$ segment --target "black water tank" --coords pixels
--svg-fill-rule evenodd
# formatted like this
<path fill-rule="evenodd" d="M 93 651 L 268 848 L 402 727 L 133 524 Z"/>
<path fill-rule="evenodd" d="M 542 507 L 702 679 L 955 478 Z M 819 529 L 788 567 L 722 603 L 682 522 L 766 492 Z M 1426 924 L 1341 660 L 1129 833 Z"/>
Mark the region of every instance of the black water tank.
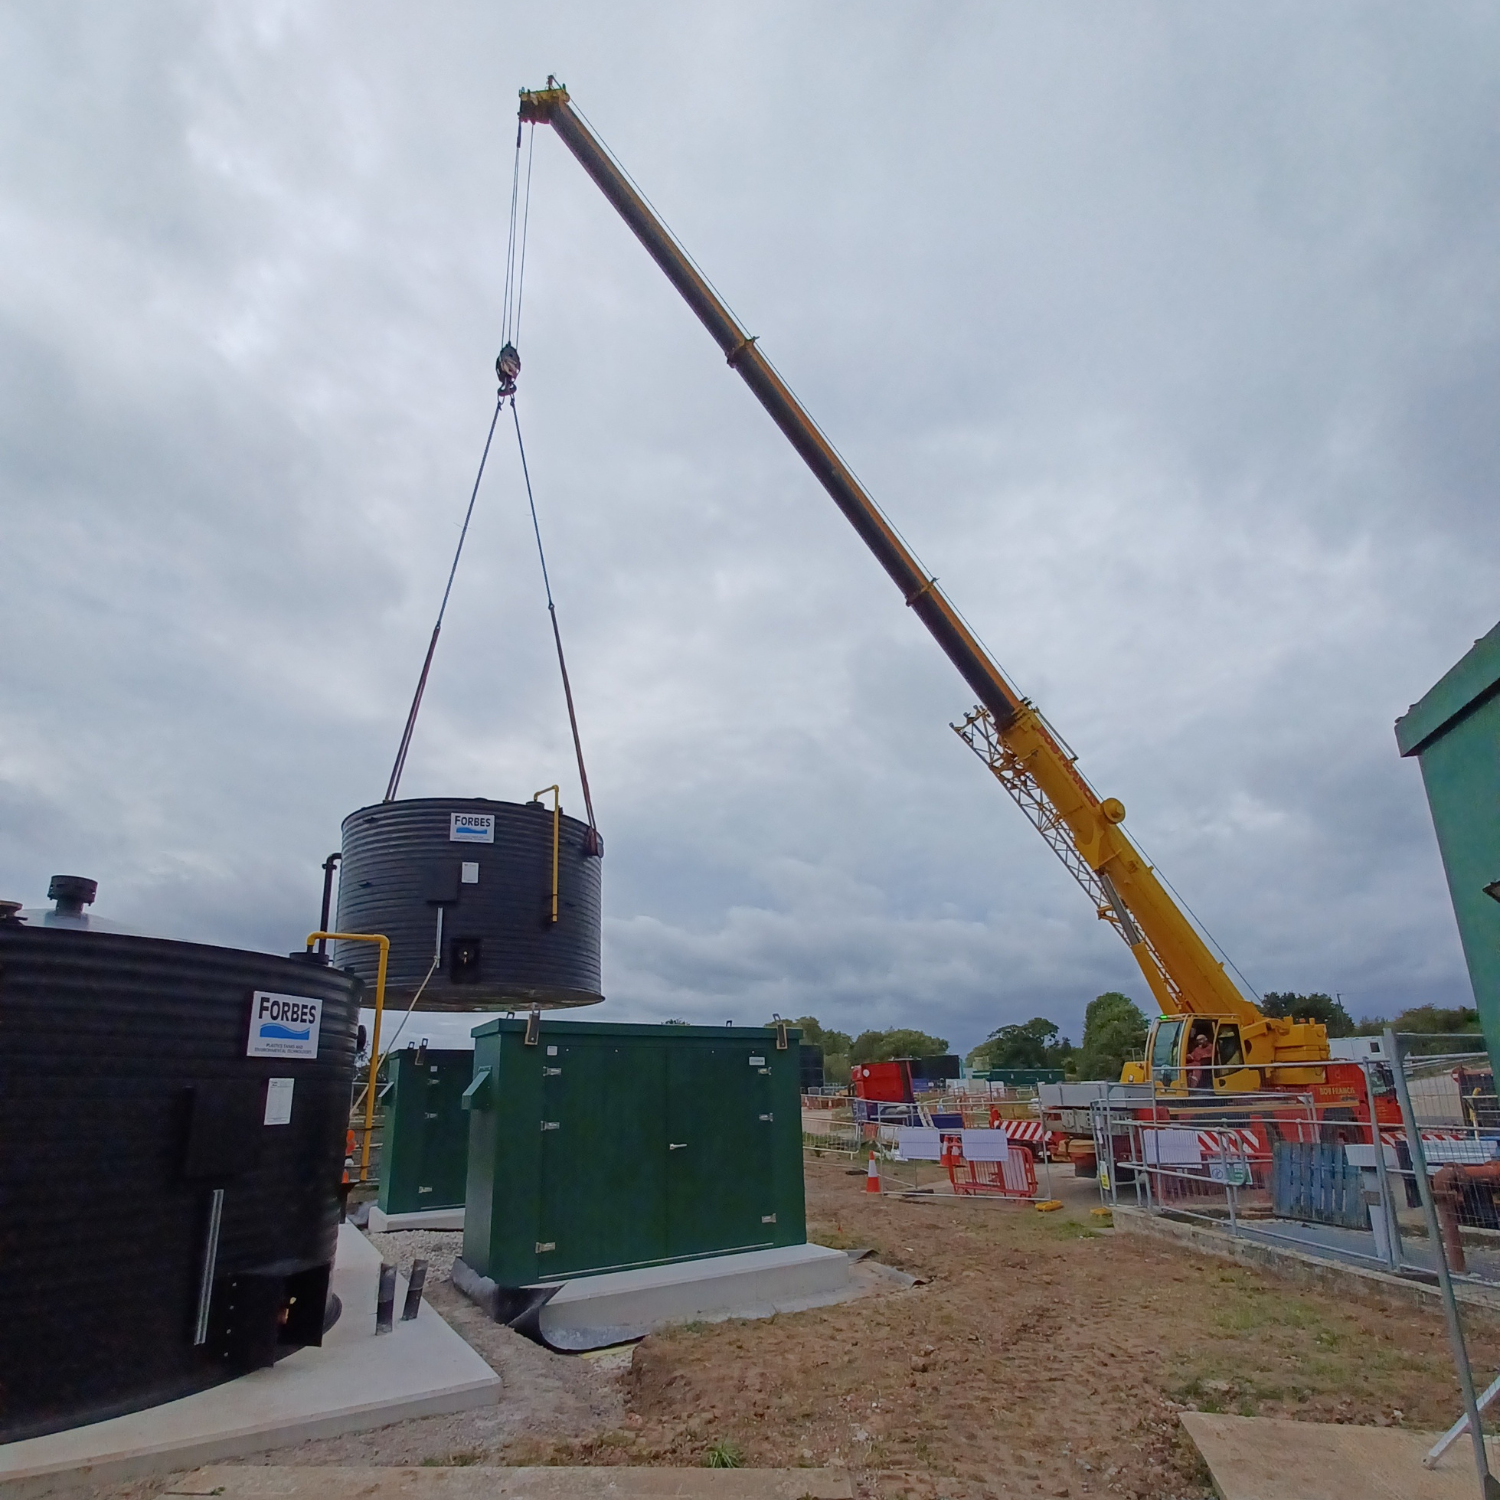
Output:
<path fill-rule="evenodd" d="M 565 815 L 559 819 L 557 910 L 552 920 L 554 811 L 540 802 L 520 804 L 484 799 L 432 798 L 393 801 L 362 808 L 343 820 L 337 931 L 385 934 L 390 940 L 386 1002 L 406 1006 L 425 981 L 418 1009 L 474 1010 L 585 1005 L 600 1002 L 600 857 L 590 852 L 594 836 L 587 825 Z M 378 952 L 372 944 L 336 944 L 336 962 L 363 976 L 373 994 Z"/>
<path fill-rule="evenodd" d="M 103 931 L 94 919 L 61 910 L 21 920 L 8 902 L 0 910 L 0 1342 L 0 1443 L 57 1430 L 175 1399 L 320 1340 L 336 1236 L 361 982 L 349 974 L 298 959 Z M 221 1210 L 206 1302 L 202 1295 L 216 1193 Z"/>

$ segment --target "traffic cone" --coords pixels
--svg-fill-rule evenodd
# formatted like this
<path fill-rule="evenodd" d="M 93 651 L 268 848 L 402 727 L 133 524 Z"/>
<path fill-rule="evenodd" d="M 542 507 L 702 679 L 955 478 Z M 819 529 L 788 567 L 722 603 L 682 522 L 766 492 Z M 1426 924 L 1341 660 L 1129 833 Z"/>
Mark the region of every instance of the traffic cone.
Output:
<path fill-rule="evenodd" d="M 867 1194 L 879 1194 L 883 1191 L 877 1162 L 873 1154 L 869 1159 L 866 1177 L 866 1183 L 865 1190 Z"/>

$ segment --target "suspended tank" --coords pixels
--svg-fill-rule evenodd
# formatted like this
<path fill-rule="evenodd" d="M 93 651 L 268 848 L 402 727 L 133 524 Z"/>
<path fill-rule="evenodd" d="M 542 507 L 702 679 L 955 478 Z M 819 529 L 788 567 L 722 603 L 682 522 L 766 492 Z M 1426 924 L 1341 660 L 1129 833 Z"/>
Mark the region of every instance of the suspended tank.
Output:
<path fill-rule="evenodd" d="M 361 981 L 317 962 L 113 931 L 82 910 L 93 898 L 93 881 L 61 876 L 53 881 L 56 911 L 21 912 L 15 902 L 0 903 L 0 1323 L 5 1351 L 0 1397 L 0 1443 L 140 1409 L 201 1389 L 319 1341 L 331 1311 L 327 1280 L 334 1257 Z"/>
<path fill-rule="evenodd" d="M 406 1007 L 419 993 L 418 1010 L 549 1009 L 597 1004 L 600 994 L 600 846 L 594 829 L 540 801 L 521 804 L 478 798 L 426 798 L 377 803 L 350 814 L 342 825 L 337 931 L 385 934 L 390 940 L 387 1005 Z M 377 956 L 372 944 L 335 944 L 335 961 L 374 985 Z"/>

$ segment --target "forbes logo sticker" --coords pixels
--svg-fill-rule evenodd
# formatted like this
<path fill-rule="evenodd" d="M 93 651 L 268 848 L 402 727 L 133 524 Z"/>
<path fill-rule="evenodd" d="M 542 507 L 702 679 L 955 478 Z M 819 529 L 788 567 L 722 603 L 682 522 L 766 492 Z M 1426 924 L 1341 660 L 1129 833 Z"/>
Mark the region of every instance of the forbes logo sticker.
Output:
<path fill-rule="evenodd" d="M 494 844 L 494 815 L 451 813 L 450 818 L 450 841 L 460 842 Z"/>
<path fill-rule="evenodd" d="M 322 1000 L 312 998 L 256 991 L 252 997 L 250 1029 L 246 1056 L 254 1057 L 295 1058 L 316 1059 L 318 1052 Z"/>

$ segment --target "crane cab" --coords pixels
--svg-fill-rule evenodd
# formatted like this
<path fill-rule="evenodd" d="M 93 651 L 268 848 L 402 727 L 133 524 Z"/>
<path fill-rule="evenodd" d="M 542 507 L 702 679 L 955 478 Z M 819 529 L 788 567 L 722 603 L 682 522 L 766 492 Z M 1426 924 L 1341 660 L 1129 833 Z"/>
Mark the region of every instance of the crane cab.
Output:
<path fill-rule="evenodd" d="M 1192 1014 L 1157 1018 L 1148 1035 L 1144 1061 L 1126 1064 L 1121 1076 L 1123 1083 L 1152 1083 L 1159 1093 L 1178 1096 L 1253 1092 L 1263 1087 L 1261 1069 L 1247 1065 L 1246 1051 L 1238 1020 Z"/>

